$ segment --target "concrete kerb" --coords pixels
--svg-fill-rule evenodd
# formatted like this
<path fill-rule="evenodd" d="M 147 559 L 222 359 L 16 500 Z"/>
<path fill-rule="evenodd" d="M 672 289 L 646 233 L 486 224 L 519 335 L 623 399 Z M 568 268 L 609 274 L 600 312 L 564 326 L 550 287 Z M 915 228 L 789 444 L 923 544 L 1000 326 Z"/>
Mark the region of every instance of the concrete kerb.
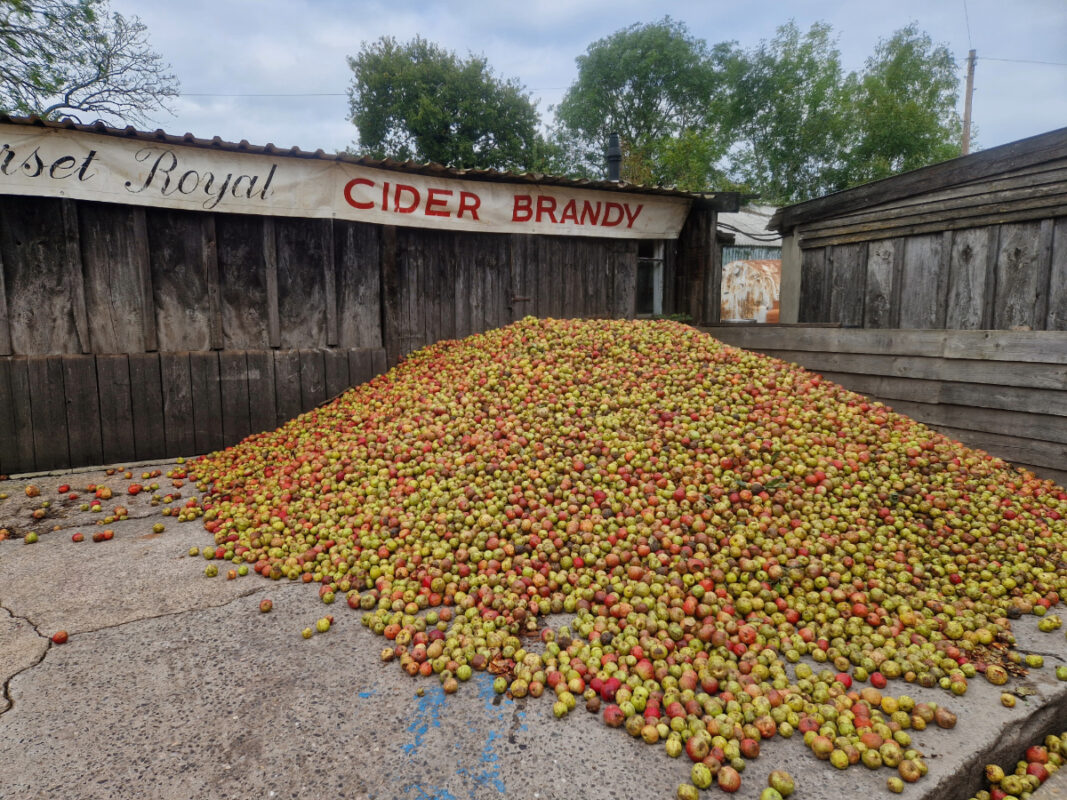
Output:
<path fill-rule="evenodd" d="M 562 721 L 554 720 L 548 698 L 515 700 L 493 694 L 490 675 L 480 674 L 449 698 L 432 679 L 413 680 L 378 657 L 385 642 L 360 625 L 361 614 L 340 603 L 325 607 L 311 585 L 269 581 L 253 574 L 234 580 L 204 578 L 205 560 L 188 556 L 188 548 L 213 543 L 198 521 L 184 524 L 154 515 L 112 523 L 113 541 L 72 543 L 70 528 L 95 521 L 74 516 L 30 546 L 17 539 L 0 542 L 0 677 L 11 706 L 0 704 L 0 796 L 7 798 L 275 797 L 428 798 L 669 798 L 690 773 L 688 759 L 669 760 L 661 746 L 649 747 L 578 708 Z M 964 698 L 895 681 L 889 689 L 946 705 L 959 715 L 956 729 L 912 732 L 914 744 L 929 757 L 930 775 L 904 789 L 907 800 L 964 800 L 978 790 L 985 763 L 1012 767 L 1026 746 L 1067 727 L 1067 684 L 1056 681 L 1051 666 L 1067 660 L 1064 633 L 1040 634 L 1035 616 L 1014 623 L 1021 651 L 1045 653 L 1047 666 L 1000 688 L 976 678 Z M 764 743 L 762 756 L 748 764 L 738 798 L 756 800 L 771 769 L 784 768 L 796 777 L 798 798 L 888 797 L 885 780 L 896 772 L 855 767 L 840 772 L 816 760 L 797 735 Z M 329 612 L 336 616 L 332 630 L 304 641 L 299 632 Z M 1033 692 L 1010 710 L 999 705 L 1000 690 L 1025 688 Z M 69 473 L 34 478 L 47 493 Z M 61 627 L 71 634 L 66 645 L 53 645 L 47 637 Z M 257 611 L 264 596 L 275 602 L 270 615 Z M 24 481 L 0 483 L 6 491 L 16 490 Z M 150 531 L 156 520 L 166 524 L 163 534 Z"/>

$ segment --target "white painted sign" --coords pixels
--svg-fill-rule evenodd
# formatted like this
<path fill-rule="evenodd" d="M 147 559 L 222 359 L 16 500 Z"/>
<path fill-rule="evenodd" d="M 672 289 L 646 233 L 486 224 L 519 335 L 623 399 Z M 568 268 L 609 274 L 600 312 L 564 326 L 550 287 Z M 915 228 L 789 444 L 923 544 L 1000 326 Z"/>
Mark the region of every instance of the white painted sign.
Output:
<path fill-rule="evenodd" d="M 251 154 L 59 129 L 0 124 L 0 194 L 41 196 L 224 213 L 337 219 L 446 230 L 648 239 L 677 238 L 691 203 L 686 198 L 578 189 L 547 185 L 450 179 L 372 168 L 324 159 Z"/>

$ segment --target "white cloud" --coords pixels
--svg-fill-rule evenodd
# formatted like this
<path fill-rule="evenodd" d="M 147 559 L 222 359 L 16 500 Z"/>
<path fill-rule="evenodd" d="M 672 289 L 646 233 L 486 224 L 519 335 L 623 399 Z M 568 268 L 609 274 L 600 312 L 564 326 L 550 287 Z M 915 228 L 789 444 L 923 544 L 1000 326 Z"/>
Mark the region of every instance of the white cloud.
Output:
<path fill-rule="evenodd" d="M 962 65 L 969 45 L 962 0 L 897 0 L 890 4 L 832 0 L 765 0 L 761 4 L 631 0 L 532 0 L 486 4 L 483 0 L 453 0 L 449 3 L 367 0 L 188 0 L 181 4 L 131 0 L 111 0 L 115 11 L 139 15 L 148 27 L 153 45 L 172 65 L 187 93 L 243 94 L 347 91 L 351 76 L 345 57 L 357 53 L 362 43 L 390 34 L 403 42 L 419 34 L 461 54 L 484 54 L 498 76 L 518 79 L 538 97 L 543 118 L 575 77 L 575 58 L 594 41 L 635 22 L 649 22 L 667 15 L 686 23 L 693 34 L 713 43 L 734 39 L 746 48 L 774 35 L 776 27 L 793 17 L 803 30 L 820 19 L 834 26 L 846 69 L 860 69 L 878 40 L 914 20 L 939 43 L 946 42 Z M 1067 62 L 1067 5 L 1060 0 L 1015 0 L 1008 14 L 1002 0 L 967 0 L 973 44 L 979 55 L 974 111 L 982 145 L 988 147 L 1048 130 L 1067 123 L 1067 67 L 993 62 L 990 57 Z M 312 149 L 340 150 L 354 139 L 346 97 L 185 97 L 177 104 L 178 118 L 160 117 L 154 123 L 167 130 Z"/>

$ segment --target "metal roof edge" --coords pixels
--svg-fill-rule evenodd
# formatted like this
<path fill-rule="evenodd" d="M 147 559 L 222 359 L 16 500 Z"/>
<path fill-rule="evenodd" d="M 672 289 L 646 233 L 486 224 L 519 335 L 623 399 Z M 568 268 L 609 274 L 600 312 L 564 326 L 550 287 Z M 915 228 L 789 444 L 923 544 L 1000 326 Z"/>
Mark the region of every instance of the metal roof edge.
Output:
<path fill-rule="evenodd" d="M 650 186 L 603 180 L 577 179 L 532 172 L 513 172 L 479 168 L 458 169 L 432 162 L 397 161 L 389 158 L 379 159 L 347 153 L 327 153 L 321 149 L 307 151 L 295 146 L 284 148 L 272 144 L 254 145 L 245 140 L 236 143 L 224 140 L 217 136 L 208 139 L 197 137 L 189 132 L 180 135 L 168 133 L 161 129 L 150 132 L 127 126 L 118 129 L 100 121 L 88 124 L 77 122 L 69 118 L 54 120 L 33 116 L 20 116 L 0 113 L 0 123 L 67 130 L 208 149 L 280 157 L 333 161 L 398 172 L 487 182 L 518 183 L 679 198 L 699 204 L 709 204 L 720 210 L 729 210 L 737 202 L 738 192 L 688 192 L 668 187 Z"/>

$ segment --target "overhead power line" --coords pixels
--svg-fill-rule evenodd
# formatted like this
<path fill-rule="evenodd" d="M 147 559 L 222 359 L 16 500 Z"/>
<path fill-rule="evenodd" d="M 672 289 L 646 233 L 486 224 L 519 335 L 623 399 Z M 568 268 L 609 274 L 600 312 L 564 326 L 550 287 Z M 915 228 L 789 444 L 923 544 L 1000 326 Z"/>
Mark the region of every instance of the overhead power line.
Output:
<path fill-rule="evenodd" d="M 1012 63 L 1032 64 L 1058 66 L 1067 67 L 1067 62 L 1059 62 L 1039 60 L 998 58 L 985 56 L 981 56 L 979 60 Z"/>

